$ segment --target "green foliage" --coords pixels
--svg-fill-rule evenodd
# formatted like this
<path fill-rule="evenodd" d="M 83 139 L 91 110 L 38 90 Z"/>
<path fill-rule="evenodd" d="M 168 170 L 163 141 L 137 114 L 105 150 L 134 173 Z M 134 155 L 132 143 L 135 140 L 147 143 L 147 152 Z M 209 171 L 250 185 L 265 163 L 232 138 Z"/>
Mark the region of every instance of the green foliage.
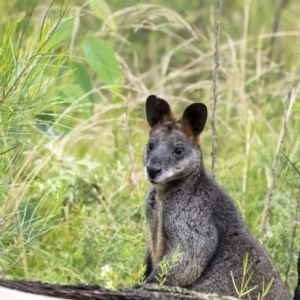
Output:
<path fill-rule="evenodd" d="M 111 14 L 111 10 L 108 4 L 103 0 L 91 0 L 90 3 L 91 10 L 93 11 L 94 15 L 100 19 L 100 20 L 105 21 L 109 18 Z M 111 20 L 108 20 L 108 24 L 110 28 L 110 29 L 115 30 L 117 29 L 113 19 L 109 19 Z"/>
<path fill-rule="evenodd" d="M 99 284 L 112 288 L 134 285 L 141 277 L 146 231 L 143 200 L 148 184 L 143 176 L 142 154 L 149 130 L 144 117 L 144 102 L 149 94 L 158 94 L 166 98 L 179 112 L 191 101 L 200 101 L 212 108 L 212 73 L 214 49 L 214 4 L 210 1 L 176 1 L 109 1 L 102 0 L 67 2 L 56 0 L 51 3 L 41 0 L 34 6 L 31 0 L 23 1 L 5 1 L 0 4 L 0 195 L 0 271 L 3 276 L 69 283 L 82 282 Z M 296 261 L 300 237 L 295 234 L 299 220 L 298 209 L 300 178 L 293 165 L 299 169 L 299 70 L 299 6 L 296 0 L 291 0 L 283 10 L 278 13 L 275 3 L 254 0 L 223 3 L 220 36 L 219 103 L 217 109 L 217 125 L 218 139 L 216 172 L 217 180 L 228 192 L 236 202 L 251 229 L 267 249 L 284 279 L 292 291 L 296 283 Z M 293 164 L 280 154 L 276 171 L 276 181 L 266 235 L 261 233 L 267 199 L 273 180 L 272 169 L 277 151 L 286 105 L 285 99 L 292 89 L 292 105 L 282 150 Z M 211 130 L 209 121 L 200 140 L 206 167 L 210 170 Z M 238 292 L 245 293 L 249 274 L 246 267 L 243 288 L 237 287 Z M 280 25 L 277 29 L 273 26 L 278 20 Z"/>
<path fill-rule="evenodd" d="M 111 46 L 103 40 L 96 37 L 87 37 L 83 42 L 83 49 L 86 60 L 90 66 L 97 74 L 100 79 L 106 84 L 110 84 L 110 85 L 118 83 L 119 79 L 119 65 L 117 60 L 116 60 L 114 52 Z"/>
<path fill-rule="evenodd" d="M 251 279 L 253 274 L 252 271 L 250 274 L 251 266 L 250 264 L 249 266 L 249 255 L 247 252 L 246 254 L 243 261 L 243 273 L 241 278 L 237 278 L 240 282 L 241 280 L 240 287 L 237 286 L 236 279 L 234 278 L 234 274 L 231 272 L 232 281 L 236 292 L 237 294 L 238 299 L 240 299 L 245 296 L 250 296 L 252 291 L 258 287 L 255 286 L 249 289 L 249 283 Z"/>
<path fill-rule="evenodd" d="M 272 278 L 268 284 L 267 282 L 267 286 L 265 286 L 265 282 L 263 279 L 263 292 L 261 296 L 261 299 L 264 299 L 265 295 L 266 297 L 267 295 L 270 290 L 270 289 L 272 286 L 274 279 Z"/>
<path fill-rule="evenodd" d="M 83 64 L 80 63 L 76 61 L 70 61 L 70 67 L 74 73 L 73 75 L 76 83 L 81 89 L 84 93 L 88 95 L 87 97 L 90 102 L 93 103 L 94 103 L 94 97 L 92 93 L 91 94 L 92 88 L 92 84 L 87 71 Z"/>
<path fill-rule="evenodd" d="M 73 28 L 71 21 L 68 19 L 66 19 L 61 21 L 57 24 L 54 24 L 51 30 L 53 33 L 50 38 L 49 42 L 51 45 L 53 47 L 68 39 L 70 36 L 72 32 L 72 28 Z"/>
<path fill-rule="evenodd" d="M 251 296 L 251 292 L 257 288 L 257 286 L 253 286 L 251 289 L 249 286 L 253 273 L 252 271 L 251 273 L 251 265 L 249 265 L 249 255 L 247 252 L 246 254 L 243 261 L 243 273 L 241 277 L 239 278 L 235 278 L 233 272 L 229 273 L 231 274 L 232 282 L 234 286 L 238 299 L 244 299 L 246 295 L 247 299 L 252 299 Z M 265 287 L 265 281 L 263 277 L 263 289 L 262 294 L 259 298 L 258 300 L 263 300 L 266 295 L 267 295 L 271 288 L 274 280 L 274 278 L 273 278 L 269 281 Z"/>
<path fill-rule="evenodd" d="M 178 245 L 175 250 L 175 251 L 172 255 L 171 260 L 164 256 L 163 260 L 159 263 L 160 271 L 157 277 L 158 282 L 160 285 L 164 285 L 167 279 L 167 277 L 170 273 L 177 262 L 178 262 L 180 253 L 180 245 Z"/>

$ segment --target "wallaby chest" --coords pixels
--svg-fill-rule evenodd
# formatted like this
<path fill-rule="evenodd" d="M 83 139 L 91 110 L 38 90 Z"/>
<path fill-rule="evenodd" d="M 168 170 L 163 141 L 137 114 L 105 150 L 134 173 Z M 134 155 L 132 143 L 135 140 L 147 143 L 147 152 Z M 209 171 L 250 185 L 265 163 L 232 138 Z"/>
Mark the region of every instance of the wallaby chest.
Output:
<path fill-rule="evenodd" d="M 149 238 L 153 268 L 156 268 L 166 254 L 167 250 L 178 245 L 181 236 L 188 228 L 193 230 L 200 225 L 204 220 L 207 226 L 209 213 L 204 214 L 201 208 L 201 200 L 199 203 L 195 203 L 192 193 L 182 188 L 175 188 L 170 190 L 164 195 L 156 193 L 154 189 L 149 191 L 146 206 L 146 214 L 150 229 L 150 234 Z M 182 228 L 182 232 L 174 231 L 174 221 Z"/>

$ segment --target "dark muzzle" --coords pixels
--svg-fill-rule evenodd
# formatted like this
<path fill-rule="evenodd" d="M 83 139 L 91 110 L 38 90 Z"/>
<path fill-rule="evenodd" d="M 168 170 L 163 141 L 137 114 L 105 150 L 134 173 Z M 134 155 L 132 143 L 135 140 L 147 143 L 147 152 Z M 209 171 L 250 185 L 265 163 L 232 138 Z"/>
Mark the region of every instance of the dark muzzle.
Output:
<path fill-rule="evenodd" d="M 161 166 L 157 164 L 152 164 L 154 165 L 148 165 L 147 168 L 147 172 L 149 176 L 151 179 L 155 179 L 155 177 L 157 177 L 161 172 L 162 168 Z"/>

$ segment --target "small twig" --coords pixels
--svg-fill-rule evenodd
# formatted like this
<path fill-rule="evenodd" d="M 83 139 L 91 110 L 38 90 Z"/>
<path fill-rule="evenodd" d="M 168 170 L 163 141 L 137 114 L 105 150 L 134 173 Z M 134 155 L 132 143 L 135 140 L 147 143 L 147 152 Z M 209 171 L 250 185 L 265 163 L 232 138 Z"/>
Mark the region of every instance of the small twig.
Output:
<path fill-rule="evenodd" d="M 276 186 L 277 169 L 278 165 L 279 156 L 284 143 L 284 141 L 286 130 L 287 123 L 290 115 L 294 100 L 294 97 L 292 97 L 293 89 L 288 93 L 287 100 L 287 105 L 285 113 L 283 120 L 281 131 L 279 137 L 274 163 L 272 169 L 272 182 L 271 186 L 269 190 L 267 203 L 266 204 L 263 222 L 262 230 L 264 235 L 266 235 L 267 231 L 268 222 L 271 211 L 271 203 L 273 198 L 274 190 Z"/>
<path fill-rule="evenodd" d="M 18 147 L 22 144 L 21 142 L 17 141 L 17 143 L 15 144 L 16 145 L 0 153 L 0 155 L 2 155 L 9 152 L 14 149 Z"/>
<path fill-rule="evenodd" d="M 290 159 L 281 151 L 280 151 L 283 156 L 284 154 L 284 156 L 292 166 L 294 169 L 298 174 L 300 177 L 300 171 Z"/>
<path fill-rule="evenodd" d="M 220 63 L 219 62 L 219 43 L 220 23 L 221 9 L 222 1 L 218 0 L 217 3 L 216 28 L 215 26 L 215 48 L 214 61 L 215 65 L 213 75 L 213 99 L 214 97 L 213 106 L 212 117 L 211 121 L 212 131 L 212 150 L 211 155 L 212 159 L 211 172 L 213 177 L 215 177 L 215 171 L 216 155 L 217 141 L 216 120 L 216 111 L 218 100 L 218 72 Z"/>

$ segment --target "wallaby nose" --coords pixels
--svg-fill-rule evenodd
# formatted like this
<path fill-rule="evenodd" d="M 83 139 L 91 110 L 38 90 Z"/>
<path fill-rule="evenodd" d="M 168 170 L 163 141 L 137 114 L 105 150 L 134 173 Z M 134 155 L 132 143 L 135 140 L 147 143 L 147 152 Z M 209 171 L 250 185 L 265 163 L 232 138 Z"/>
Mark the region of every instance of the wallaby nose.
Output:
<path fill-rule="evenodd" d="M 147 166 L 147 171 L 150 178 L 153 179 L 161 173 L 162 168 L 161 166 L 157 164 L 155 164 Z"/>

